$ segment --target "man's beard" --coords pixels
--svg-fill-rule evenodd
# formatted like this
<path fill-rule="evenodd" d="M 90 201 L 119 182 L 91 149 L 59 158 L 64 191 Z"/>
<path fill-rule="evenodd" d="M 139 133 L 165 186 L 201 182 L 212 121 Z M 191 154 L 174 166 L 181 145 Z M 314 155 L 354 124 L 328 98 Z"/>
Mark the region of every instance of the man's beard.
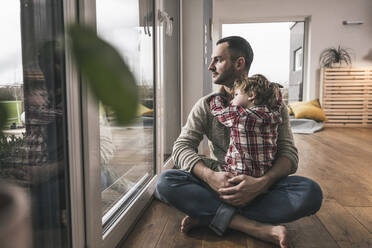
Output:
<path fill-rule="evenodd" d="M 234 81 L 235 81 L 236 77 L 236 71 L 234 67 L 232 65 L 229 69 L 220 74 L 218 74 L 216 79 L 214 79 L 212 78 L 213 83 L 219 85 L 232 86 Z"/>

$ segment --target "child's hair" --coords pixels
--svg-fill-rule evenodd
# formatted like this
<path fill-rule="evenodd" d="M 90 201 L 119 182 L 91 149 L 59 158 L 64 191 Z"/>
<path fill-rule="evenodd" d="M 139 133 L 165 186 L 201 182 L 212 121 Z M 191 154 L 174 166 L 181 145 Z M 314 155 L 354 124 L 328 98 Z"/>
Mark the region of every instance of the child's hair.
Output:
<path fill-rule="evenodd" d="M 253 92 L 255 96 L 253 103 L 256 105 L 265 105 L 271 109 L 277 108 L 279 98 L 280 90 L 277 84 L 271 82 L 264 76 L 260 74 L 255 74 L 253 76 L 241 79 L 236 80 L 234 86 L 234 90 L 240 90 L 246 94 L 250 95 Z"/>

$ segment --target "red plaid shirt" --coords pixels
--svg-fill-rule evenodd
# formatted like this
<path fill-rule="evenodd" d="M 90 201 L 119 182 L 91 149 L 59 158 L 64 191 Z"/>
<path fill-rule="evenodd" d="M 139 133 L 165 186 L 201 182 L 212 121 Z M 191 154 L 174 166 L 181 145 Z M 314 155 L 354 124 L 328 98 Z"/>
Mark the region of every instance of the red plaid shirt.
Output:
<path fill-rule="evenodd" d="M 255 106 L 251 108 L 246 108 L 239 106 L 228 105 L 226 99 L 220 94 L 211 96 L 210 107 L 212 113 L 220 123 L 230 128 L 230 142 L 228 150 L 225 156 L 225 162 L 224 169 L 237 175 L 244 174 L 255 177 L 262 177 L 271 167 L 277 151 L 277 144 L 278 131 L 277 133 L 278 126 L 282 121 L 280 110 L 281 102 L 281 97 L 279 97 L 277 109 L 271 111 L 270 109 L 263 105 Z"/>

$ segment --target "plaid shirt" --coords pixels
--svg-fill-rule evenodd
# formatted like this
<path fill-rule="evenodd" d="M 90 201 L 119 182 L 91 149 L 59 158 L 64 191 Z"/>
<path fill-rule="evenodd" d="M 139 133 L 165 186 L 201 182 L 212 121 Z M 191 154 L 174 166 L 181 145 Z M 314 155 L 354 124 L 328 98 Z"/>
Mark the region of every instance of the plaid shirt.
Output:
<path fill-rule="evenodd" d="M 225 162 L 224 169 L 237 175 L 244 174 L 255 177 L 262 177 L 271 167 L 277 151 L 277 140 L 278 134 L 277 132 L 278 126 L 282 121 L 280 109 L 281 103 L 281 95 L 278 100 L 278 107 L 272 111 L 264 105 L 255 106 L 251 108 L 246 108 L 239 106 L 228 105 L 226 99 L 220 94 L 211 95 L 210 108 L 212 113 L 220 123 L 230 128 L 230 142 L 228 150 L 225 156 Z"/>

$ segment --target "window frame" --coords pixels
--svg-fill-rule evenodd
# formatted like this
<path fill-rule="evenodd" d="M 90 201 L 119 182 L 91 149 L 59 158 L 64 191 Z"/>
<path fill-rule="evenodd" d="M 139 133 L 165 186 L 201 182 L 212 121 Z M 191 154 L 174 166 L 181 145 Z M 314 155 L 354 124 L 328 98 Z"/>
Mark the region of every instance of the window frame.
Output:
<path fill-rule="evenodd" d="M 111 226 L 103 234 L 101 205 L 96 203 L 101 203 L 101 171 L 99 154 L 99 140 L 96 136 L 99 132 L 98 109 L 98 101 L 94 99 L 86 84 L 81 82 L 85 79 L 79 75 L 69 51 L 68 42 L 66 42 L 66 63 L 67 105 L 69 153 L 70 170 L 69 168 L 70 184 L 71 210 L 70 217 L 72 241 L 72 247 L 116 247 L 128 233 L 133 225 L 153 198 L 158 174 L 161 170 L 160 149 L 156 149 L 160 143 L 161 131 L 158 124 L 159 116 L 159 107 L 156 103 L 160 86 L 157 79 L 158 72 L 157 67 L 158 60 L 156 60 L 158 39 L 157 30 L 158 22 L 154 15 L 153 39 L 154 59 L 154 104 L 155 108 L 154 139 L 154 175 L 143 187 L 140 192 Z M 96 2 L 89 0 L 64 0 L 64 6 L 65 32 L 69 23 L 76 22 L 96 28 Z M 158 0 L 154 0 L 154 13 L 157 8 Z"/>

